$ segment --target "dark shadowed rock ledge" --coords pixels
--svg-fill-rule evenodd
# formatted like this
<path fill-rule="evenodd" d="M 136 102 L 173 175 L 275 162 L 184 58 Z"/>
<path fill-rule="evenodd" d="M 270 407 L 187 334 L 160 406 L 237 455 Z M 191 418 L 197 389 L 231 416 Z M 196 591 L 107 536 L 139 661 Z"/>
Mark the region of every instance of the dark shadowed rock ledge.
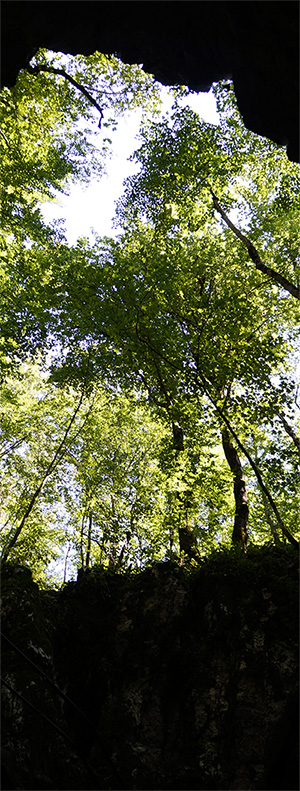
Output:
<path fill-rule="evenodd" d="M 97 50 L 104 53 L 117 53 L 125 63 L 144 63 L 144 69 L 165 85 L 184 84 L 197 91 L 207 91 L 214 81 L 232 77 L 239 108 L 247 128 L 258 134 L 268 137 L 280 145 L 287 145 L 287 152 L 291 160 L 299 161 L 299 4 L 296 0 L 269 2 L 217 2 L 169 2 L 137 1 L 92 2 L 88 0 L 71 2 L 1 0 L 2 49 L 1 58 L 2 85 L 14 85 L 19 69 L 24 69 L 39 47 L 70 53 L 90 54 Z"/>
<path fill-rule="evenodd" d="M 68 583 L 60 592 L 39 590 L 27 569 L 7 563 L 2 570 L 2 677 L 4 681 L 2 709 L 2 789 L 194 789 L 298 789 L 298 559 L 292 549 L 264 547 L 242 558 L 230 553 L 219 553 L 193 570 L 168 563 L 156 565 L 134 576 L 114 575 L 98 570 L 79 575 L 77 582 Z"/>

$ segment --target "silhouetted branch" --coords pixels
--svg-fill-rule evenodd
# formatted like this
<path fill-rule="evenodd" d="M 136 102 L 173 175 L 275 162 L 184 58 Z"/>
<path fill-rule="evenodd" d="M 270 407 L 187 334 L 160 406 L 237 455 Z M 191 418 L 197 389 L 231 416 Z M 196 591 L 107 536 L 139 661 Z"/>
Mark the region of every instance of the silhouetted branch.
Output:
<path fill-rule="evenodd" d="M 27 70 L 31 75 L 36 75 L 41 72 L 45 72 L 50 73 L 61 76 L 68 81 L 87 98 L 90 103 L 95 107 L 100 114 L 100 119 L 98 124 L 98 128 L 101 129 L 101 124 L 103 117 L 103 111 L 97 102 L 91 95 L 84 86 L 79 83 L 70 75 L 63 69 L 55 68 L 56 67 L 38 65 L 32 66 L 30 64 L 27 66 Z"/>

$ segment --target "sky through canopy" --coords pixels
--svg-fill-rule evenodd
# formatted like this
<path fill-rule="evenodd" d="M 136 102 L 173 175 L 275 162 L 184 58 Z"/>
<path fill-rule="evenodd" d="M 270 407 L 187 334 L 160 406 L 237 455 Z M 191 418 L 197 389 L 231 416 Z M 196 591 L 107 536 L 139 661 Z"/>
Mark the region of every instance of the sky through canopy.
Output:
<path fill-rule="evenodd" d="M 64 219 L 67 239 L 70 245 L 74 245 L 80 236 L 90 236 L 93 227 L 100 235 L 115 236 L 117 231 L 112 227 L 112 221 L 114 214 L 114 204 L 123 192 L 123 179 L 139 170 L 137 164 L 129 161 L 129 157 L 138 146 L 137 138 L 142 116 L 142 109 L 126 112 L 119 122 L 116 131 L 110 133 L 113 142 L 112 149 L 112 156 L 107 163 L 107 174 L 100 179 L 91 180 L 89 186 L 71 185 L 69 196 L 59 196 L 57 204 L 51 202 L 42 204 L 41 211 L 47 223 L 54 219 Z M 213 124 L 218 124 L 219 120 L 216 108 L 216 101 L 212 91 L 208 93 L 191 94 L 180 101 L 181 107 L 188 106 L 196 112 L 206 121 Z M 166 87 L 161 86 L 162 103 L 161 114 L 171 110 L 173 99 Z M 101 149 L 104 132 L 99 131 L 99 149 Z"/>

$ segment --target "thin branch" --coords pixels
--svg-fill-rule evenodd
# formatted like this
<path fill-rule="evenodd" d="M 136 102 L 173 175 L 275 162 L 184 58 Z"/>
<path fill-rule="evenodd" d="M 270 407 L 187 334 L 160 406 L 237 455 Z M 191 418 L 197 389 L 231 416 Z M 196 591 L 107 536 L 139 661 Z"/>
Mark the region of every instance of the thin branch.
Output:
<path fill-rule="evenodd" d="M 217 197 L 210 186 L 209 188 L 213 199 L 214 208 L 221 216 L 227 225 L 242 242 L 248 251 L 249 256 L 255 264 L 257 270 L 261 271 L 275 281 L 294 297 L 300 300 L 300 286 L 296 286 L 270 267 L 264 264 L 260 257 L 258 252 L 251 241 L 234 225 L 220 204 Z"/>
<path fill-rule="evenodd" d="M 0 458 L 1 458 L 7 455 L 7 454 L 21 446 L 24 441 L 26 440 L 28 435 L 24 435 L 22 438 L 13 442 L 6 448 L 0 453 Z"/>
<path fill-rule="evenodd" d="M 30 64 L 27 66 L 27 70 L 30 74 L 35 75 L 39 74 L 41 72 L 45 72 L 50 73 L 61 76 L 68 81 L 87 98 L 90 103 L 96 108 L 100 115 L 99 123 L 98 124 L 98 128 L 101 129 L 101 125 L 103 117 L 103 110 L 97 102 L 91 95 L 84 86 L 79 83 L 70 75 L 63 69 L 55 68 L 54 67 L 38 65 L 32 66 Z"/>
<path fill-rule="evenodd" d="M 0 133 L 4 139 L 8 147 L 11 148 L 11 145 L 8 140 L 6 136 L 2 130 L 0 128 Z"/>
<path fill-rule="evenodd" d="M 139 342 L 143 344 L 162 360 L 171 368 L 177 372 L 183 372 L 183 368 L 171 362 L 171 360 L 163 355 L 161 351 L 152 346 L 149 340 L 146 336 L 141 336 L 138 325 L 140 310 L 137 306 L 137 317 L 135 327 L 136 335 Z"/>

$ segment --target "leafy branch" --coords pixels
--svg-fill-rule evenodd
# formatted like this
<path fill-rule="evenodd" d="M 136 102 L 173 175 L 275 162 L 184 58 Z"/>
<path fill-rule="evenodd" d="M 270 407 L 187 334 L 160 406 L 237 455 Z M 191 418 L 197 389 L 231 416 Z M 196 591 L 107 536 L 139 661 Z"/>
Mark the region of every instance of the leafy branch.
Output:
<path fill-rule="evenodd" d="M 213 199 L 214 208 L 215 208 L 227 225 L 242 242 L 248 251 L 249 256 L 255 264 L 257 270 L 261 271 L 273 280 L 274 280 L 294 297 L 300 300 L 300 287 L 295 285 L 289 281 L 279 273 L 270 267 L 264 264 L 260 257 L 258 252 L 253 244 L 232 222 L 221 206 L 217 197 L 210 186 L 209 188 Z"/>
<path fill-rule="evenodd" d="M 33 66 L 28 63 L 27 70 L 31 75 L 36 75 L 42 72 L 50 73 L 61 76 L 68 81 L 79 91 L 85 96 L 92 105 L 96 108 L 100 115 L 99 123 L 98 124 L 98 128 L 101 129 L 101 125 L 103 117 L 103 111 L 98 103 L 87 90 L 83 85 L 79 83 L 70 75 L 63 69 L 53 67 L 49 66 L 43 66 L 37 65 Z"/>
<path fill-rule="evenodd" d="M 15 450 L 21 446 L 23 442 L 27 440 L 27 435 L 24 435 L 24 436 L 17 440 L 11 443 L 6 447 L 4 449 L 0 454 L 0 459 L 7 455 L 8 454 L 12 451 Z"/>

